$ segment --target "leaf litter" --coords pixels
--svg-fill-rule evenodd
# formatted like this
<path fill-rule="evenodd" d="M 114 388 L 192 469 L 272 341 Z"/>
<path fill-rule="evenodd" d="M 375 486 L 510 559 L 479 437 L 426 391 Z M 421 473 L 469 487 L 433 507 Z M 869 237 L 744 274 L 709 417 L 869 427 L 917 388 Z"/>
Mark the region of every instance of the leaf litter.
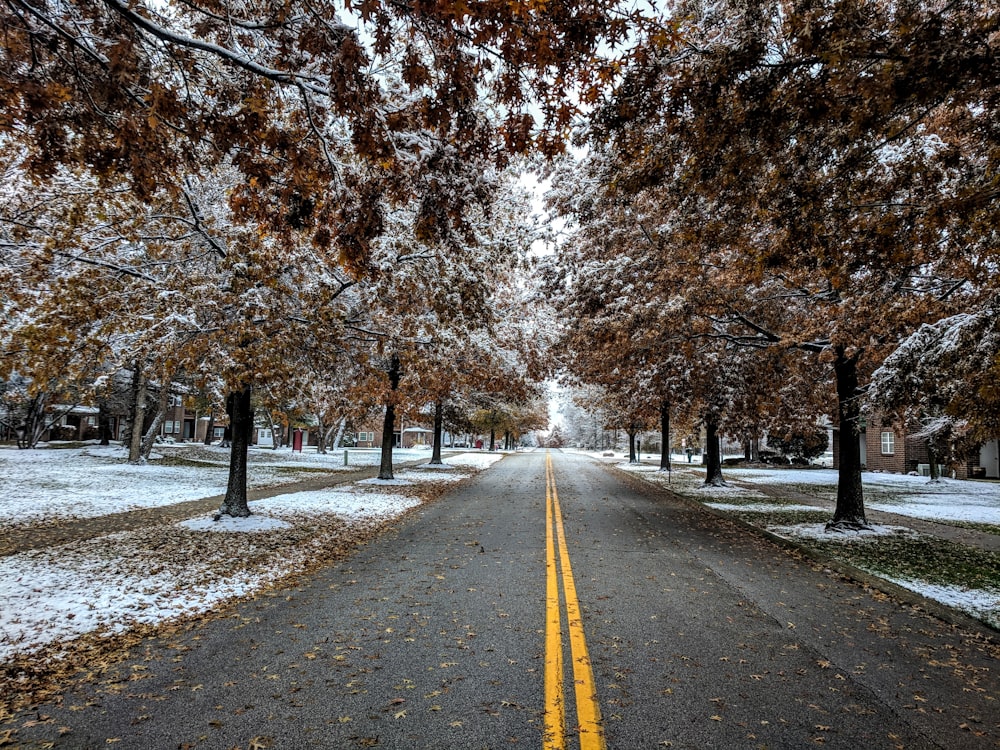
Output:
<path fill-rule="evenodd" d="M 254 514 L 247 518 L 225 518 L 215 523 L 209 515 L 112 533 L 56 546 L 0 557 L 0 594 L 5 602 L 0 617 L 0 707 L 55 688 L 53 683 L 82 664 L 98 665 L 111 658 L 107 655 L 136 643 L 145 634 L 188 625 L 225 610 L 225 604 L 260 594 L 293 576 L 338 559 L 408 511 L 433 500 L 486 465 L 473 456 L 465 464 L 456 456 L 464 470 L 449 473 L 405 471 L 409 486 L 392 488 L 392 492 L 356 483 L 329 490 L 291 493 L 249 503 Z M 156 496 L 164 477 L 151 470 L 149 482 L 133 482 L 133 492 Z M 87 460 L 73 462 L 79 487 L 89 484 Z M 42 462 L 37 484 L 50 484 L 48 476 L 71 471 L 66 465 L 47 473 Z M 121 500 L 108 501 L 108 513 L 120 512 Z M 18 492 L 30 498 L 33 486 L 29 481 Z M 188 473 L 201 474 L 203 467 L 187 467 Z M 0 520 L 5 512 L 0 499 Z"/>

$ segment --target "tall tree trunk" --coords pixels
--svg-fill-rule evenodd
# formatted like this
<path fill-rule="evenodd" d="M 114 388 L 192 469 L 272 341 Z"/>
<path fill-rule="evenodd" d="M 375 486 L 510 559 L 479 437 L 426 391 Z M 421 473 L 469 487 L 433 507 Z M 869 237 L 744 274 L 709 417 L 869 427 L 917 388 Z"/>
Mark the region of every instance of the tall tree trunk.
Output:
<path fill-rule="evenodd" d="M 251 515 L 247 498 L 247 465 L 248 451 L 254 419 L 251 404 L 251 384 L 244 384 L 241 390 L 230 394 L 227 399 L 227 408 L 231 430 L 231 448 L 229 474 L 226 494 L 216 518 L 226 515 L 237 517 L 247 517 Z"/>
<path fill-rule="evenodd" d="M 670 402 L 667 400 L 662 400 L 660 407 L 660 424 L 661 440 L 660 471 L 671 471 L 670 446 Z"/>
<path fill-rule="evenodd" d="M 627 431 L 629 443 L 629 463 L 632 464 L 638 463 L 636 452 L 635 440 L 636 434 L 635 430 L 630 429 Z"/>
<path fill-rule="evenodd" d="M 705 486 L 726 486 L 722 473 L 720 437 L 718 432 L 719 422 L 718 417 L 711 416 L 706 419 L 706 461 L 707 459 Z"/>
<path fill-rule="evenodd" d="M 488 450 L 493 451 L 495 447 L 495 426 L 491 426 L 489 442 Z"/>
<path fill-rule="evenodd" d="M 317 449 L 317 453 L 321 455 L 327 455 L 327 442 L 329 435 L 333 428 L 333 425 L 327 425 L 321 415 L 316 413 L 317 427 L 319 438 Z"/>
<path fill-rule="evenodd" d="M 279 438 L 279 432 L 276 426 L 275 420 L 273 418 L 272 413 L 269 408 L 265 412 L 271 432 L 272 438 L 272 444 L 271 446 L 272 450 L 276 450 L 279 446 L 279 442 L 283 444 L 284 442 L 284 438 L 283 425 L 279 425 L 283 428 Z"/>
<path fill-rule="evenodd" d="M 382 432 L 381 458 L 378 478 L 382 480 L 394 480 L 392 460 L 392 453 L 394 440 L 395 410 L 396 393 L 401 377 L 400 361 L 398 355 L 394 354 L 390 358 L 389 367 L 387 373 L 389 379 L 390 389 L 387 399 Z"/>
<path fill-rule="evenodd" d="M 443 402 L 439 399 L 435 404 L 433 428 L 433 440 L 432 457 L 430 463 L 432 465 L 442 465 L 441 448 L 443 429 Z"/>
<path fill-rule="evenodd" d="M 335 449 L 340 446 L 343 438 L 346 427 L 346 418 L 342 417 L 339 423 L 338 428 L 331 447 Z"/>
<path fill-rule="evenodd" d="M 19 449 L 35 448 L 46 431 L 62 418 L 54 414 L 46 420 L 46 410 L 49 398 L 48 394 L 43 392 L 29 399 L 26 410 L 25 418 L 22 424 L 17 428 Z"/>
<path fill-rule="evenodd" d="M 214 430 L 214 407 L 209 406 L 209 416 L 203 445 L 210 446 L 212 442 Z"/>
<path fill-rule="evenodd" d="M 848 357 L 843 346 L 837 346 L 834 364 L 838 399 L 838 419 L 840 432 L 838 482 L 836 505 L 834 517 L 827 525 L 827 530 L 837 530 L 869 528 L 865 514 L 861 471 L 860 430 L 861 409 L 857 368 L 858 354 Z"/>
<path fill-rule="evenodd" d="M 143 436 L 141 444 L 141 461 L 145 462 L 149 458 L 155 441 L 156 435 L 162 424 L 169 405 L 170 397 L 170 391 L 169 389 L 170 377 L 165 373 L 161 381 L 160 395 L 158 400 L 157 411 L 150 425 Z"/>
<path fill-rule="evenodd" d="M 142 462 L 142 449 L 143 426 L 146 414 L 147 382 L 146 376 L 141 364 L 137 361 L 135 366 L 131 391 L 132 402 L 130 410 L 131 419 L 130 426 L 128 463 L 135 464 Z"/>
<path fill-rule="evenodd" d="M 929 482 L 939 482 L 941 478 L 938 461 L 939 460 L 938 453 L 935 447 L 932 439 L 927 439 L 927 447 L 929 459 Z"/>
<path fill-rule="evenodd" d="M 111 439 L 111 416 L 108 411 L 106 403 L 102 400 L 99 404 L 98 425 L 99 437 L 101 446 L 109 446 Z"/>

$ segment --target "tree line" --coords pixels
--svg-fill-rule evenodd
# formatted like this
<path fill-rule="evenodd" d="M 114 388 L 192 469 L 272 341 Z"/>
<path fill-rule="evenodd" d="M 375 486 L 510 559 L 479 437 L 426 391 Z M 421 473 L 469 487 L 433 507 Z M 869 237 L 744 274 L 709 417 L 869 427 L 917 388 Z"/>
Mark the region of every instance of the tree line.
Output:
<path fill-rule="evenodd" d="M 442 405 L 456 393 L 497 394 L 512 402 L 530 398 L 536 380 L 558 369 L 577 382 L 600 386 L 624 428 L 699 420 L 709 436 L 709 481 L 721 481 L 717 436 L 793 432 L 827 413 L 840 431 L 840 476 L 834 528 L 865 524 L 858 440 L 866 405 L 922 420 L 929 435 L 983 438 L 997 433 L 997 216 L 999 19 L 986 3 L 918 0 L 684 0 L 645 7 L 613 0 L 384 2 L 192 0 L 139 4 L 113 0 L 7 0 L 0 7 L 2 202 L 3 372 L 29 378 L 33 391 L 99 387 L 116 368 L 162 384 L 184 375 L 229 408 L 234 434 L 231 484 L 223 510 L 245 514 L 245 446 L 254 389 L 275 390 L 274 400 L 330 404 L 326 423 L 338 422 L 345 403 L 379 403 L 388 414 L 419 388 L 418 402 Z M 569 238 L 553 257 L 521 262 L 536 236 L 514 177 L 532 154 L 548 158 L 551 209 L 569 220 Z M 559 157 L 571 140 L 585 155 Z"/>
<path fill-rule="evenodd" d="M 566 322 L 561 347 L 570 382 L 603 387 L 601 397 L 632 431 L 678 416 L 688 425 L 698 421 L 707 433 L 708 483 L 722 483 L 719 432 L 745 440 L 803 432 L 827 415 L 839 431 L 839 484 L 832 529 L 865 526 L 859 435 L 868 413 L 919 424 L 935 458 L 960 438 L 972 444 L 998 436 L 996 385 L 1000 369 L 997 178 L 1000 154 L 997 108 L 1000 98 L 999 17 L 981 2 L 887 2 L 859 0 L 788 2 L 692 2 L 672 3 L 673 38 L 645 46 L 630 62 L 619 84 L 598 103 L 579 136 L 584 158 L 553 167 L 550 205 L 575 228 L 546 271 L 551 294 Z"/>

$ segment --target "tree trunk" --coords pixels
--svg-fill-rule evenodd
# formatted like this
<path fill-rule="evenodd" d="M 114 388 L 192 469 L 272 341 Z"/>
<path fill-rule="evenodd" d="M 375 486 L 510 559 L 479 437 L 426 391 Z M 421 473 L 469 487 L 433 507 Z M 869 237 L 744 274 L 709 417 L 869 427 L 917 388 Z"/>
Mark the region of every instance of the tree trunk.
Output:
<path fill-rule="evenodd" d="M 319 438 L 317 449 L 317 453 L 321 455 L 327 455 L 327 444 L 330 433 L 333 429 L 333 425 L 326 425 L 321 415 L 317 413 L 316 415 L 317 421 L 317 427 Z"/>
<path fill-rule="evenodd" d="M 722 474 L 721 451 L 720 438 L 718 430 L 719 422 L 717 417 L 712 416 L 706 419 L 706 473 L 705 486 L 714 486 L 718 487 L 727 486 Z"/>
<path fill-rule="evenodd" d="M 133 381 L 131 391 L 132 403 L 130 411 L 131 419 L 130 426 L 128 463 L 137 464 L 142 462 L 142 448 L 143 426 L 145 420 L 147 391 L 147 382 L 145 374 L 139 362 L 136 362 L 133 374 Z"/>
<path fill-rule="evenodd" d="M 940 482 L 941 478 L 938 461 L 938 453 L 933 443 L 933 440 L 929 439 L 927 442 L 927 447 L 929 459 L 929 482 Z"/>
<path fill-rule="evenodd" d="M 435 404 L 433 428 L 433 440 L 432 457 L 430 463 L 432 465 L 443 465 L 441 454 L 441 446 L 443 430 L 443 402 L 439 399 Z"/>
<path fill-rule="evenodd" d="M 48 393 L 40 393 L 28 401 L 24 422 L 17 428 L 18 438 L 18 449 L 34 449 L 40 441 L 46 430 L 51 428 L 61 416 L 52 415 L 47 422 L 46 417 L 46 409 L 48 402 Z"/>
<path fill-rule="evenodd" d="M 660 465 L 659 470 L 668 472 L 671 471 L 670 448 L 670 403 L 666 400 L 662 400 L 660 407 L 661 448 Z"/>
<path fill-rule="evenodd" d="M 495 427 L 491 427 L 490 434 L 488 450 L 493 451 L 495 447 Z"/>
<path fill-rule="evenodd" d="M 111 439 L 111 417 L 107 409 L 106 404 L 102 401 L 99 405 L 98 425 L 99 437 L 101 446 L 109 446 Z"/>
<path fill-rule="evenodd" d="M 209 407 L 209 417 L 206 430 L 206 434 L 204 440 L 204 445 L 210 446 L 213 440 L 214 426 L 215 421 L 214 416 L 214 407 Z"/>
<path fill-rule="evenodd" d="M 380 467 L 378 478 L 382 480 L 394 480 L 392 460 L 393 438 L 395 419 L 395 404 L 396 394 L 401 376 L 400 362 L 398 356 L 393 354 L 390 359 L 389 368 L 387 372 L 390 385 L 390 391 L 387 398 L 382 434 L 381 457 Z"/>
<path fill-rule="evenodd" d="M 331 447 L 335 449 L 340 446 L 343 438 L 346 427 L 346 418 L 341 418 L 339 423 L 337 432 L 335 436 Z"/>
<path fill-rule="evenodd" d="M 281 438 L 275 424 L 271 411 L 268 408 L 265 412 L 271 430 L 272 440 L 272 450 L 276 450 L 279 446 L 279 442 L 283 444 L 284 442 L 284 428 L 282 424 Z"/>
<path fill-rule="evenodd" d="M 165 373 L 161 382 L 160 397 L 158 401 L 158 408 L 153 420 L 143 436 L 141 444 L 141 461 L 144 462 L 149 458 L 156 438 L 156 434 L 163 422 L 169 404 L 170 396 L 169 386 L 170 378 Z"/>
<path fill-rule="evenodd" d="M 627 431 L 629 443 L 629 463 L 632 464 L 638 463 L 638 458 L 637 460 L 635 442 L 636 432 L 631 429 Z"/>
<path fill-rule="evenodd" d="M 838 399 L 838 415 L 840 436 L 837 498 L 834 517 L 827 525 L 827 530 L 854 530 L 869 527 L 865 514 L 861 473 L 860 428 L 861 410 L 857 366 L 858 354 L 847 357 L 843 346 L 837 346 L 834 364 Z"/>
<path fill-rule="evenodd" d="M 248 506 L 247 493 L 247 464 L 248 450 L 254 420 L 251 405 L 251 386 L 245 383 L 240 391 L 231 393 L 227 400 L 227 410 L 229 417 L 231 432 L 231 448 L 229 474 L 226 494 L 216 518 L 226 515 L 237 517 L 248 517 L 251 513 Z"/>

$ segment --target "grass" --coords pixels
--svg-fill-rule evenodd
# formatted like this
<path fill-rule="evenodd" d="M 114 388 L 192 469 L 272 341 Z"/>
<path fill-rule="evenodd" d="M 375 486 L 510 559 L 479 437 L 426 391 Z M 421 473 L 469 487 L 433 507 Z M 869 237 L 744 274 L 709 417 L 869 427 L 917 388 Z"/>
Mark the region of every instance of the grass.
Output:
<path fill-rule="evenodd" d="M 746 523 L 763 528 L 771 526 L 784 526 L 800 524 L 813 524 L 827 522 L 832 517 L 829 511 L 818 508 L 814 511 L 799 510 L 785 511 L 751 512 L 727 511 Z"/>
<path fill-rule="evenodd" d="M 188 467 L 201 468 L 212 467 L 216 468 L 225 466 L 229 463 L 217 462 L 172 455 L 154 459 L 157 465 L 180 467 Z"/>
<path fill-rule="evenodd" d="M 961 528 L 965 528 L 995 535 L 1000 535 L 1000 525 L 989 524 L 980 522 L 958 521 L 937 521 L 940 523 L 946 523 L 953 526 Z"/>
<path fill-rule="evenodd" d="M 809 540 L 810 545 L 832 556 L 874 573 L 902 579 L 924 581 L 932 584 L 965 587 L 972 589 L 1000 589 L 1000 555 L 951 541 L 920 534 L 901 534 L 854 541 L 846 544 L 823 540 Z"/>
<path fill-rule="evenodd" d="M 330 469 L 322 467 L 292 466 L 269 466 L 268 470 L 278 474 L 293 475 L 313 473 L 314 474 L 329 474 L 334 473 Z"/>

